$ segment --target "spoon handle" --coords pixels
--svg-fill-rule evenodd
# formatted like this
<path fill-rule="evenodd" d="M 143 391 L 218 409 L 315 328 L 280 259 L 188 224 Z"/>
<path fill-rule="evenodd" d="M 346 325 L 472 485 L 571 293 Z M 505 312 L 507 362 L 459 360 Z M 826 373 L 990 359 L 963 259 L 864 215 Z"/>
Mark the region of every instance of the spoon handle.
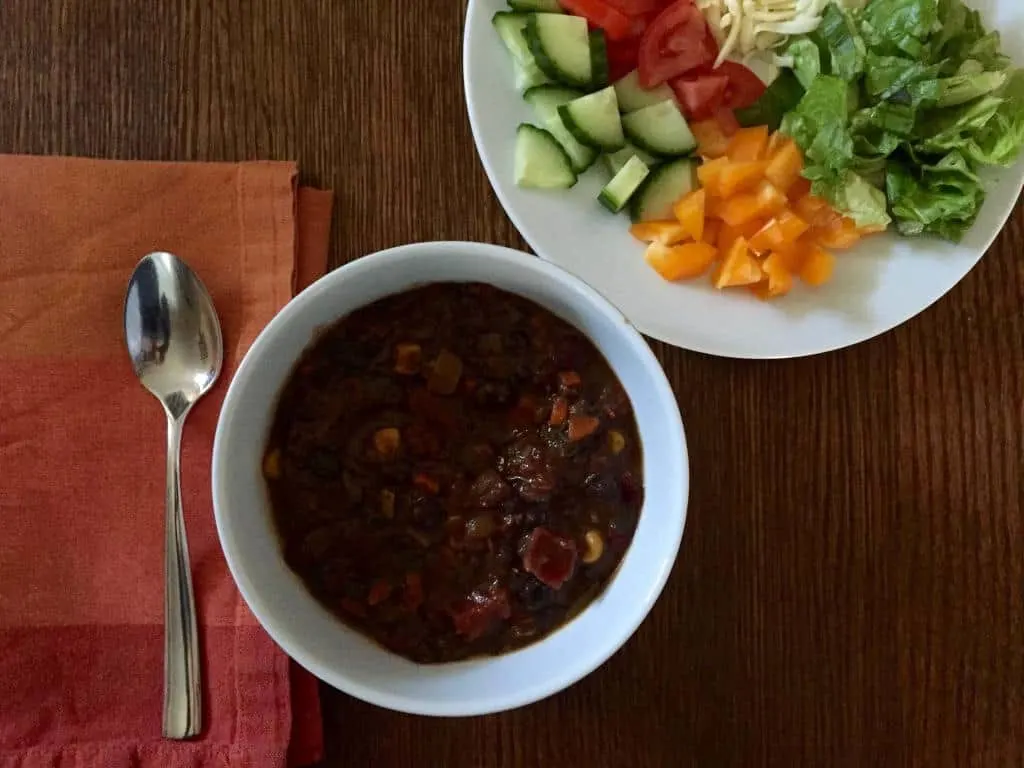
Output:
<path fill-rule="evenodd" d="M 163 737 L 175 739 L 185 739 L 198 735 L 202 722 L 199 660 L 196 613 L 181 498 L 180 477 L 180 450 L 183 419 L 168 416 L 168 434 L 165 539 L 165 633 Z"/>

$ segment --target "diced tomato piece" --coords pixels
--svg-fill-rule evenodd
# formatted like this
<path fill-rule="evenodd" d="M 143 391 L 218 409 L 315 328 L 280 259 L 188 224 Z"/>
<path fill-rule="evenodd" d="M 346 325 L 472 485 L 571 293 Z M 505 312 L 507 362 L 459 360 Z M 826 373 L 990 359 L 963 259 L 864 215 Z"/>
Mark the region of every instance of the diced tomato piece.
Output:
<path fill-rule="evenodd" d="M 698 121 L 707 120 L 715 115 L 724 101 L 729 82 L 727 77 L 717 75 L 688 75 L 673 79 L 670 84 L 680 104 L 687 119 Z"/>
<path fill-rule="evenodd" d="M 766 90 L 766 85 L 756 74 L 747 67 L 739 63 L 727 60 L 712 71 L 728 78 L 728 87 L 725 95 L 724 106 L 731 110 L 747 108 L 757 102 Z"/>
<path fill-rule="evenodd" d="M 475 590 L 449 610 L 457 633 L 471 641 L 483 636 L 500 621 L 506 620 L 512 615 L 507 590 L 502 587 L 492 586 L 487 588 Z"/>
<path fill-rule="evenodd" d="M 542 527 L 537 527 L 531 532 L 523 557 L 523 568 L 535 576 L 542 582 L 553 589 L 559 589 L 574 573 L 577 557 L 575 541 L 557 535 Z"/>
<path fill-rule="evenodd" d="M 632 16 L 647 14 L 654 11 L 659 11 L 669 4 L 672 0 L 604 0 L 607 4 L 612 6 L 626 14 Z"/>
<path fill-rule="evenodd" d="M 671 79 L 713 62 L 718 53 L 717 45 L 703 16 L 691 0 L 677 0 L 658 15 L 643 34 L 639 55 L 639 83 L 646 88 L 653 88 Z"/>
<path fill-rule="evenodd" d="M 609 79 L 614 82 L 620 79 L 637 68 L 639 54 L 640 40 L 638 36 L 623 40 L 607 40 L 606 47 L 609 70 Z"/>
<path fill-rule="evenodd" d="M 630 37 L 633 31 L 633 21 L 628 15 L 603 0 L 559 0 L 560 4 L 571 13 L 584 18 L 591 24 L 603 30 L 610 40 L 622 40 Z"/>

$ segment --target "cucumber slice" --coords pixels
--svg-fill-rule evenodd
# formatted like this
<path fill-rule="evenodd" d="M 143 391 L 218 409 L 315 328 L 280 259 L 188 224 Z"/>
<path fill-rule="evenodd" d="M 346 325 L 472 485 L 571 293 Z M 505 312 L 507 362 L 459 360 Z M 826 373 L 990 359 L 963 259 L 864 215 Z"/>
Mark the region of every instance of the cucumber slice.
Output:
<path fill-rule="evenodd" d="M 492 23 L 513 59 L 516 89 L 522 91 L 552 81 L 540 69 L 526 42 L 523 32 L 530 14 L 503 11 L 496 13 L 492 19 Z"/>
<path fill-rule="evenodd" d="M 523 34 L 524 29 L 531 14 L 506 11 L 498 11 L 492 18 L 492 24 L 505 46 L 516 62 L 524 65 L 529 61 L 533 62 L 533 57 Z"/>
<path fill-rule="evenodd" d="M 585 95 L 582 91 L 558 85 L 543 85 L 529 89 L 522 97 L 534 110 L 539 120 L 561 145 L 571 159 L 574 171 L 579 174 L 588 169 L 596 159 L 598 154 L 597 150 L 580 143 L 566 127 L 558 113 L 559 107 L 580 98 Z"/>
<path fill-rule="evenodd" d="M 669 100 L 674 98 L 674 93 L 668 85 L 664 83 L 650 90 L 644 88 L 639 84 L 638 70 L 633 70 L 614 84 L 620 110 L 625 113 L 631 112 Z"/>
<path fill-rule="evenodd" d="M 540 122 L 546 122 L 553 116 L 557 116 L 558 108 L 586 95 L 583 91 L 578 90 L 559 85 L 550 84 L 534 87 L 529 89 L 523 94 L 523 98 L 534 110 Z"/>
<path fill-rule="evenodd" d="M 515 89 L 521 92 L 524 92 L 532 88 L 550 83 L 550 79 L 542 72 L 532 58 L 525 64 L 518 61 L 513 61 L 513 66 L 515 77 Z"/>
<path fill-rule="evenodd" d="M 580 143 L 572 134 L 564 124 L 556 111 L 543 125 L 557 140 L 570 158 L 573 169 L 577 174 L 581 174 L 589 168 L 595 161 L 599 154 L 597 150 Z"/>
<path fill-rule="evenodd" d="M 696 148 L 697 143 L 685 119 L 674 101 L 669 99 L 622 116 L 622 125 L 626 136 L 639 147 L 656 155 L 667 156 L 680 156 L 691 152 Z"/>
<path fill-rule="evenodd" d="M 577 178 L 569 157 L 551 133 L 546 130 L 525 123 L 519 125 L 517 129 L 515 151 L 515 179 L 517 186 L 526 188 L 547 189 L 566 189 L 575 185 Z"/>
<path fill-rule="evenodd" d="M 525 39 L 541 70 L 553 79 L 567 84 L 587 88 L 592 82 L 592 66 L 590 37 L 586 20 L 579 16 L 545 13 L 528 14 L 524 31 Z"/>
<path fill-rule="evenodd" d="M 603 156 L 603 161 L 611 176 L 615 176 L 629 161 L 633 157 L 638 157 L 649 169 L 658 164 L 658 160 L 648 153 L 627 142 L 625 146 L 620 150 Z"/>
<path fill-rule="evenodd" d="M 633 195 L 630 201 L 631 216 L 634 221 L 664 220 L 673 218 L 673 205 L 682 197 L 697 188 L 696 169 L 698 163 L 687 158 L 681 158 L 663 164 L 651 170 L 639 189 Z"/>
<path fill-rule="evenodd" d="M 559 116 L 576 139 L 585 145 L 608 152 L 618 151 L 624 146 L 625 141 L 614 88 L 609 87 L 574 100 L 558 107 Z"/>
<path fill-rule="evenodd" d="M 601 204 L 613 213 L 620 212 L 648 176 L 650 172 L 649 168 L 637 157 L 633 155 L 626 164 L 600 192 L 598 199 Z"/>
<path fill-rule="evenodd" d="M 605 31 L 596 29 L 590 32 L 591 68 L 591 87 L 600 88 L 608 85 L 609 73 L 609 66 Z"/>
<path fill-rule="evenodd" d="M 531 12 L 562 13 L 564 12 L 558 1 L 559 0 L 508 0 L 508 5 L 515 11 Z"/>

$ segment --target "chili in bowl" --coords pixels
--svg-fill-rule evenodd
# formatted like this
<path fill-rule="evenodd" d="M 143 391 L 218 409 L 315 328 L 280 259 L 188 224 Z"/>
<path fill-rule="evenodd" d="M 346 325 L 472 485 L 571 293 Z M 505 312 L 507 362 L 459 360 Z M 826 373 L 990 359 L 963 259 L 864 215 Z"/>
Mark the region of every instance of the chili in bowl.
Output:
<path fill-rule="evenodd" d="M 222 410 L 214 449 L 213 490 L 218 531 L 232 573 L 255 616 L 286 652 L 326 682 L 365 700 L 402 711 L 441 715 L 481 714 L 529 703 L 570 685 L 608 658 L 636 629 L 661 591 L 676 556 L 684 524 L 688 477 L 685 440 L 675 400 L 655 357 L 637 332 L 599 295 L 561 269 L 504 248 L 467 243 L 427 243 L 374 254 L 328 275 L 291 302 L 260 335 L 238 370 Z"/>

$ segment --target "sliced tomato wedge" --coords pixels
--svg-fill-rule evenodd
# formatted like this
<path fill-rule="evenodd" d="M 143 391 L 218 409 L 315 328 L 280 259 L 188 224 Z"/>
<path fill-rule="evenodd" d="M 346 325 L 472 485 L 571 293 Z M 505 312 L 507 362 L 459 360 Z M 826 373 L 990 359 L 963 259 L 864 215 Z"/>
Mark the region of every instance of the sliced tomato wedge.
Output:
<path fill-rule="evenodd" d="M 714 116 L 723 105 L 730 82 L 728 76 L 716 74 L 689 75 L 672 80 L 670 84 L 680 104 L 687 119 L 697 121 L 705 120 Z"/>
<path fill-rule="evenodd" d="M 634 32 L 634 23 L 632 18 L 624 12 L 602 0 L 559 0 L 560 4 L 568 11 L 573 14 L 584 18 L 593 26 L 602 29 L 609 40 L 622 40 L 631 36 Z"/>
<path fill-rule="evenodd" d="M 661 10 L 671 3 L 673 0 L 604 0 L 607 4 L 612 6 L 626 14 L 631 16 L 635 16 Z"/>
<path fill-rule="evenodd" d="M 637 68 L 639 48 L 640 44 L 639 39 L 627 39 L 627 40 L 607 42 L 607 53 L 609 68 L 609 79 L 613 82 L 618 80 Z"/>
<path fill-rule="evenodd" d="M 739 63 L 731 61 L 725 61 L 713 71 L 716 75 L 720 74 L 728 78 L 729 82 L 723 105 L 730 109 L 741 109 L 751 106 L 762 96 L 766 89 L 765 84 L 756 74 L 747 67 Z"/>
<path fill-rule="evenodd" d="M 704 17 L 691 0 L 678 0 L 658 14 L 643 34 L 639 55 L 639 84 L 646 88 L 653 88 L 667 81 L 712 63 L 717 55 L 718 50 Z"/>

